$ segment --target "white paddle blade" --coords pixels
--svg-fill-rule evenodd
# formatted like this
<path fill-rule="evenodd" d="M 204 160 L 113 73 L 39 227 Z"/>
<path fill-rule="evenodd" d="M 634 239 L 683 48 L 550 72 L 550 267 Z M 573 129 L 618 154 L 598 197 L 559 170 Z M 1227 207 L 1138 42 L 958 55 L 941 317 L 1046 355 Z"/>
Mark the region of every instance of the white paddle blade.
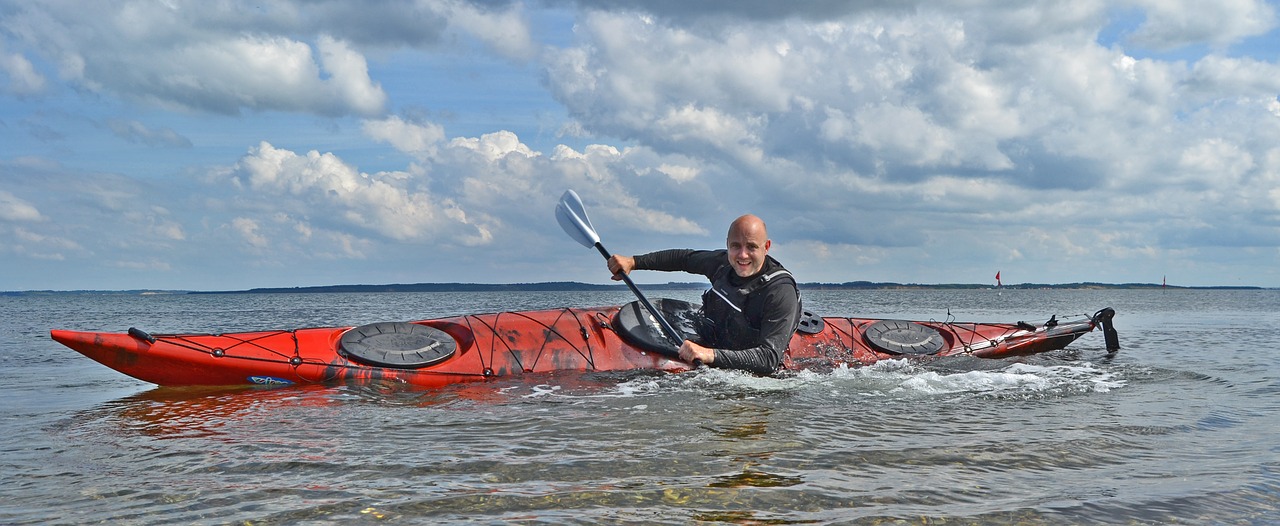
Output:
<path fill-rule="evenodd" d="M 556 217 L 563 230 L 571 237 L 585 247 L 590 248 L 594 247 L 600 240 L 588 217 L 582 202 L 578 195 L 572 190 L 567 190 L 562 196 L 556 208 Z"/>

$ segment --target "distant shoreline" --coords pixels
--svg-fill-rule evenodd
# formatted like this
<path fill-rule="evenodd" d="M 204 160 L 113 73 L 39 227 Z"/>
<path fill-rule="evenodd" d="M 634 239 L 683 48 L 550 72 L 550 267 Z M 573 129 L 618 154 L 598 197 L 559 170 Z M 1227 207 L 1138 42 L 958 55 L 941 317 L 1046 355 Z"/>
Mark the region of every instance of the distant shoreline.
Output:
<path fill-rule="evenodd" d="M 625 291 L 627 286 L 620 284 L 592 284 L 576 282 L 541 282 L 535 283 L 492 284 L 470 283 L 428 283 L 367 285 L 363 284 L 296 287 L 279 287 L 218 291 L 136 289 L 132 290 L 66 290 L 0 291 L 0 296 L 22 296 L 68 294 L 104 294 L 149 295 L 188 294 L 201 295 L 224 294 L 333 293 L 426 292 L 564 292 L 587 291 Z M 1055 284 L 1028 283 L 1004 285 L 998 288 L 1015 290 L 1066 289 L 1123 290 L 1156 290 L 1161 289 L 1188 290 L 1273 290 L 1264 287 L 1252 286 L 1164 286 L 1160 284 L 1136 283 L 1111 284 L 1105 283 L 1083 282 L 1079 283 Z M 856 281 L 840 283 L 801 283 L 800 290 L 964 290 L 997 288 L 989 284 L 926 284 Z M 671 282 L 663 284 L 639 284 L 643 290 L 702 290 L 707 284 L 694 282 Z"/>

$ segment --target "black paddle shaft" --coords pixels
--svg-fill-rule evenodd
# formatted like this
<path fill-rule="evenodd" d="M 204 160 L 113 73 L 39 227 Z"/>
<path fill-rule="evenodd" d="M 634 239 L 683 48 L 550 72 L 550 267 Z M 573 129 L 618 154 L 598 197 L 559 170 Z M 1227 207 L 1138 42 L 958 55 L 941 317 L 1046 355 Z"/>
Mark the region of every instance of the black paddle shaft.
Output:
<path fill-rule="evenodd" d="M 666 336 L 679 346 L 683 343 L 684 339 L 676 329 L 672 326 L 668 322 L 647 299 L 636 286 L 626 273 L 619 273 L 625 283 L 642 304 L 654 317 L 659 323 Z M 608 260 L 612 255 L 600 242 L 595 242 L 594 247 Z"/>

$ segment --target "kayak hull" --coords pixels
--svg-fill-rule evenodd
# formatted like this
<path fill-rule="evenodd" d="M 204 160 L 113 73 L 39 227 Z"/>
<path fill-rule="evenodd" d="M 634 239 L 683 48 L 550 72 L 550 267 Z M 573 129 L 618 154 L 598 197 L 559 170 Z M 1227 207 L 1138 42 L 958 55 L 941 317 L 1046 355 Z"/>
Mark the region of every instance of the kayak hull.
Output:
<path fill-rule="evenodd" d="M 355 327 L 307 328 L 219 334 L 175 334 L 153 335 L 134 329 L 124 333 L 51 330 L 52 339 L 110 368 L 143 381 L 166 386 L 215 385 L 279 385 L 387 381 L 428 388 L 530 374 L 627 370 L 686 371 L 693 367 L 675 358 L 673 349 L 647 349 L 633 343 L 626 328 L 614 323 L 624 307 L 608 307 L 493 313 L 406 322 L 428 328 L 450 342 L 450 354 L 426 366 L 376 366 L 344 350 L 343 337 Z M 970 355 L 989 359 L 1029 355 L 1061 349 L 1106 322 L 1106 329 L 1114 312 L 1106 308 L 1090 318 L 1037 325 L 1021 323 L 892 322 L 928 334 L 930 348 L 924 356 L 868 337 L 868 332 L 886 328 L 886 320 L 828 317 L 815 324 L 821 328 L 793 335 L 783 366 L 788 369 L 867 365 L 887 358 Z M 1112 351 L 1112 337 L 1108 337 L 1108 350 Z"/>

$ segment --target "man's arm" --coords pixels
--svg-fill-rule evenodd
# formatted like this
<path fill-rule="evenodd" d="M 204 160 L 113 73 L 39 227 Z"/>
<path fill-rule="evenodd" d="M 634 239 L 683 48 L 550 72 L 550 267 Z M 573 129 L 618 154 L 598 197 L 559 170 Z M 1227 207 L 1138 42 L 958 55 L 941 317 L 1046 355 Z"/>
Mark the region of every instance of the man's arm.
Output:
<path fill-rule="evenodd" d="M 725 253 L 719 250 L 715 251 L 683 249 L 670 249 L 634 256 L 634 268 L 644 270 L 671 271 L 681 271 L 705 276 L 709 278 L 719 266 L 727 260 Z"/>

